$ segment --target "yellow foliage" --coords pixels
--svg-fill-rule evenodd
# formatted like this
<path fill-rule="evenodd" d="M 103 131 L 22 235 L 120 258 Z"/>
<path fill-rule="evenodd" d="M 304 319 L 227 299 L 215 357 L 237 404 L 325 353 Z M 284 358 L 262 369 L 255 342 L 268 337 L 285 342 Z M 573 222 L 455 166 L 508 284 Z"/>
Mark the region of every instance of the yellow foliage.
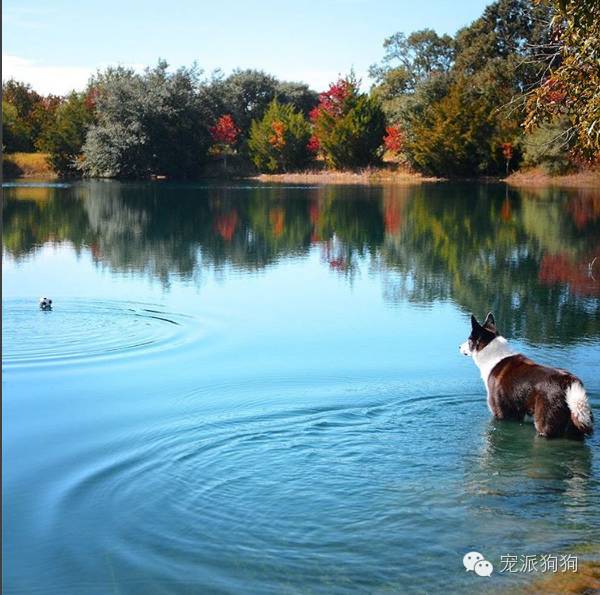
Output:
<path fill-rule="evenodd" d="M 48 163 L 48 153 L 13 153 L 3 155 L 3 177 L 53 177 L 56 175 Z"/>

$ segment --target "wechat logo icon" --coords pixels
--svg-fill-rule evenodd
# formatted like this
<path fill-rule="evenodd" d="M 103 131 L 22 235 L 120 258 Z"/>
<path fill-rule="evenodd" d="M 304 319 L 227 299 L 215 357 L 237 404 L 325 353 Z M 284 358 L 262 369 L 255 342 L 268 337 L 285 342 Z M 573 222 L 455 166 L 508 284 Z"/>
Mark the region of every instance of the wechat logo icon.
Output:
<path fill-rule="evenodd" d="M 484 557 L 481 553 L 472 551 L 464 555 L 463 560 L 463 565 L 468 572 L 473 571 L 476 575 L 488 577 L 493 573 L 493 565 L 488 561 Z"/>

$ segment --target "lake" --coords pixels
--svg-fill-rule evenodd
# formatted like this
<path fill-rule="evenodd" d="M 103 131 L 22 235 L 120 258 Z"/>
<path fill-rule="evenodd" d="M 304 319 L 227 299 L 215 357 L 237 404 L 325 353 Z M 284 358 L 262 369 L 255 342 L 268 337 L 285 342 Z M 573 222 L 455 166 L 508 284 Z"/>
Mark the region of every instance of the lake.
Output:
<path fill-rule="evenodd" d="M 600 430 L 585 443 L 537 438 L 531 424 L 492 421 L 483 385 L 473 362 L 457 349 L 470 332 L 469 313 L 482 318 L 493 309 L 500 332 L 532 358 L 570 369 L 584 381 L 598 420 L 600 410 L 600 191 L 543 189 L 517 191 L 498 184 L 435 184 L 416 186 L 273 186 L 245 183 L 226 185 L 92 181 L 61 184 L 18 182 L 4 187 L 3 302 L 3 418 L 4 592 L 58 594 L 153 593 L 376 593 L 497 592 L 529 584 L 542 574 L 501 568 L 505 556 L 578 555 L 579 562 L 600 557 Z M 491 578 L 464 571 L 462 557 L 471 549 L 482 553 L 495 566 Z M 54 299 L 52 312 L 38 309 L 40 295 Z"/>

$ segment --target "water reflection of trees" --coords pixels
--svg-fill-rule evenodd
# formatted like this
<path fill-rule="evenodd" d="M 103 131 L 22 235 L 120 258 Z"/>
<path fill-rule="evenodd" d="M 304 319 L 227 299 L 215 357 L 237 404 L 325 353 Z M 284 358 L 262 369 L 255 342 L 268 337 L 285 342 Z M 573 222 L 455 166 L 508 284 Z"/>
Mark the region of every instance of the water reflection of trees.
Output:
<path fill-rule="evenodd" d="M 431 185 L 416 187 L 327 187 L 317 188 L 182 186 L 167 184 L 122 184 L 111 182 L 88 182 L 65 188 L 7 188 L 4 195 L 4 249 L 15 259 L 23 258 L 46 242 L 70 242 L 78 251 L 87 250 L 99 265 L 158 278 L 167 285 L 171 276 L 194 279 L 204 268 L 258 270 L 284 258 L 305 257 L 316 244 L 323 263 L 333 271 L 351 278 L 362 265 L 382 276 L 385 298 L 424 304 L 450 299 L 466 310 L 480 313 L 493 307 L 507 332 L 537 341 L 565 341 L 600 335 L 600 192 L 589 190 L 567 191 L 556 190 L 516 191 L 497 185 Z"/>
<path fill-rule="evenodd" d="M 535 195 L 514 191 L 507 192 L 501 186 L 417 188 L 404 212 L 406 223 L 399 234 L 385 239 L 381 254 L 388 295 L 422 303 L 443 299 L 451 299 L 470 311 L 479 312 L 494 309 L 504 330 L 512 335 L 523 336 L 535 341 L 564 340 L 573 337 L 599 334 L 600 275 L 589 268 L 595 256 L 600 256 L 600 212 L 597 195 L 593 191 L 555 192 L 553 196 Z M 573 217 L 573 204 L 586 205 L 586 221 Z"/>

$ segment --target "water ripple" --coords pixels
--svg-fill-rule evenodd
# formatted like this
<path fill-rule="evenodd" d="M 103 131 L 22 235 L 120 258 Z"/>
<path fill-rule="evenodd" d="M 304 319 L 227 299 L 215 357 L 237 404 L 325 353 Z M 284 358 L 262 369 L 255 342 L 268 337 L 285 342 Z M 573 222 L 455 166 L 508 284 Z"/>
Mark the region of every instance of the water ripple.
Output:
<path fill-rule="evenodd" d="M 76 538 L 61 541 L 60 560 L 68 560 L 74 576 L 102 576 L 95 561 L 106 558 L 118 582 L 123 574 L 191 586 L 195 592 L 213 591 L 220 581 L 227 580 L 226 592 L 238 592 L 244 584 L 263 585 L 254 592 L 283 592 L 287 580 L 301 580 L 307 591 L 324 591 L 328 583 L 355 585 L 363 568 L 376 569 L 385 557 L 381 580 L 399 587 L 420 561 L 419 550 L 427 544 L 451 543 L 448 563 L 462 551 L 465 501 L 473 514 L 501 520 L 504 540 L 526 519 L 541 523 L 544 519 L 534 505 L 543 496 L 554 511 L 578 527 L 592 521 L 598 499 L 586 464 L 556 470 L 553 444 L 534 440 L 529 426 L 489 423 L 484 410 L 479 429 L 473 433 L 465 421 L 481 408 L 481 394 L 437 394 L 428 396 L 376 395 L 356 399 L 340 388 L 333 402 L 303 405 L 285 400 L 266 409 L 260 404 L 225 412 L 206 409 L 202 393 L 197 393 L 195 405 L 154 418 L 139 417 L 127 425 L 127 431 L 105 425 L 92 441 L 56 452 L 52 467 L 62 471 L 50 477 L 42 497 L 47 523 L 37 533 L 51 541 L 57 534 L 77 536 L 83 527 L 93 538 L 82 551 Z M 528 471 L 547 467 L 546 491 L 540 494 L 535 481 L 523 480 Z M 395 564 L 392 553 L 399 543 L 407 545 L 404 565 Z M 582 460 L 581 444 L 569 446 L 568 460 Z M 434 572 L 428 580 L 433 591 L 443 587 Z M 447 424 L 449 411 L 463 418 L 460 424 Z M 418 414 L 429 407 L 432 412 L 426 426 Z M 539 540 L 546 540 L 553 527 L 542 526 Z M 452 479 L 442 479 L 452 466 L 461 469 Z M 505 471 L 517 466 L 521 471 L 518 479 Z M 488 426 L 489 438 L 481 444 L 480 434 Z M 414 535 L 415 514 L 423 535 Z M 441 531 L 438 516 L 443 515 L 447 526 Z"/>
<path fill-rule="evenodd" d="M 162 311 L 154 304 L 111 301 L 69 300 L 59 302 L 52 311 L 41 311 L 34 302 L 27 300 L 9 300 L 4 303 L 3 314 L 3 365 L 10 367 L 25 367 L 64 364 L 92 360 L 146 354 L 150 351 L 162 351 L 180 345 L 190 339 L 194 329 L 201 332 L 198 323 L 189 316 Z"/>

